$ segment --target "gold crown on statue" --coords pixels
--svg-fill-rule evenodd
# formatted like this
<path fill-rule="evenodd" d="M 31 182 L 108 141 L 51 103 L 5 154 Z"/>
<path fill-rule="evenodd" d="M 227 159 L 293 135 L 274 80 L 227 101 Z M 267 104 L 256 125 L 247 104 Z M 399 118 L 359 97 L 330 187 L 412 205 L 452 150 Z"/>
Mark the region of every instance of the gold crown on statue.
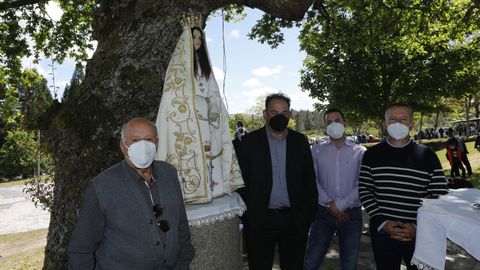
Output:
<path fill-rule="evenodd" d="M 196 11 L 190 10 L 189 11 L 182 13 L 178 18 L 183 28 L 190 28 L 197 27 L 202 28 L 202 24 L 203 22 L 201 13 Z"/>

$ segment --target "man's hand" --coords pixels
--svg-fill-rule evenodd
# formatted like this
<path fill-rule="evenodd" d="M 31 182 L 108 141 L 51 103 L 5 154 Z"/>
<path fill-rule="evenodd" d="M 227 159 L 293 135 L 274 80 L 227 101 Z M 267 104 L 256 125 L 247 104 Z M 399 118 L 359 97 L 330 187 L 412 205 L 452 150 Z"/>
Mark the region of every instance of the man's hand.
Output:
<path fill-rule="evenodd" d="M 337 221 L 339 221 L 341 223 L 345 223 L 349 221 L 349 215 L 347 213 L 343 212 L 338 212 L 338 214 L 336 216 Z"/>
<path fill-rule="evenodd" d="M 410 241 L 414 239 L 416 235 L 416 228 L 415 224 L 411 223 L 402 223 L 398 221 L 388 221 L 383 228 L 383 229 L 386 233 L 390 235 L 390 237 L 396 240 L 403 241 Z"/>
<path fill-rule="evenodd" d="M 338 210 L 334 201 L 333 201 L 328 204 L 328 208 L 327 209 L 331 215 L 333 215 L 339 222 L 344 223 L 348 222 L 349 218 L 349 215 L 346 213 Z"/>

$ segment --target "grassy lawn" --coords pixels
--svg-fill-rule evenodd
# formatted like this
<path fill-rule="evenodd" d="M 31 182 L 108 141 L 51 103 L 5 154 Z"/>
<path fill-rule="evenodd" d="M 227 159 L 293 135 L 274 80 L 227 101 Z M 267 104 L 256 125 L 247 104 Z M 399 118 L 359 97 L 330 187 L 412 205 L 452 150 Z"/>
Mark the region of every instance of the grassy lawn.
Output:
<path fill-rule="evenodd" d="M 39 247 L 41 248 L 36 248 L 27 250 L 27 251 L 0 259 L 0 269 L 3 270 L 40 270 L 43 268 L 44 256 L 44 247 Z"/>
<path fill-rule="evenodd" d="M 44 256 L 44 248 L 48 229 L 41 229 L 39 230 L 10 234 L 0 235 L 0 255 L 4 257 L 0 261 L 0 270 L 21 269 L 41 269 L 43 264 Z"/>
<path fill-rule="evenodd" d="M 5 187 L 13 186 L 18 185 L 23 185 L 27 182 L 31 180 L 31 178 L 27 178 L 29 179 L 17 180 L 5 182 L 0 183 L 0 188 Z"/>
<path fill-rule="evenodd" d="M 32 181 L 36 178 L 25 178 L 27 179 L 9 181 L 7 182 L 1 182 L 0 184 L 0 188 L 5 187 L 20 185 L 25 185 L 27 182 Z M 52 181 L 50 180 L 54 177 L 48 176 L 41 176 L 40 179 L 40 181 L 46 182 L 47 181 Z"/>

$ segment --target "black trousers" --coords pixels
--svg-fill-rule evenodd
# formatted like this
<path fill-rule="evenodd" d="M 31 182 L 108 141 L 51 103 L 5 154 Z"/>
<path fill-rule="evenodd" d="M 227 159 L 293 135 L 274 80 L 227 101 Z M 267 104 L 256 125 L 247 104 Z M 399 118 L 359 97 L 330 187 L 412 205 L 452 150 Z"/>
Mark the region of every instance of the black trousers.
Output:
<path fill-rule="evenodd" d="M 469 162 L 467 154 L 463 152 L 462 155 L 462 161 L 465 166 L 467 170 L 468 175 L 471 176 L 473 174 L 470 162 Z"/>
<path fill-rule="evenodd" d="M 462 164 L 462 160 L 461 162 L 458 158 L 454 158 L 453 163 L 451 166 L 451 171 L 450 175 L 452 178 L 459 177 L 460 175 L 460 171 L 458 170 L 461 170 L 462 174 L 462 178 L 465 178 L 466 176 L 466 174 L 464 166 Z"/>
<path fill-rule="evenodd" d="M 308 228 L 298 228 L 295 223 L 292 213 L 289 211 L 278 211 L 268 210 L 264 226 L 258 231 L 252 230 L 247 223 L 245 229 L 247 245 L 248 262 L 250 270 L 272 270 L 274 255 L 276 245 L 278 244 L 280 263 L 281 270 L 296 270 L 303 269 L 303 265 L 305 253 L 308 232 Z"/>
<path fill-rule="evenodd" d="M 411 241 L 400 241 L 392 239 L 388 234 L 384 233 L 378 233 L 378 228 L 374 228 L 370 227 L 371 240 L 374 253 L 374 256 L 377 270 L 400 270 L 401 266 L 401 260 L 403 259 L 408 270 L 417 270 L 417 267 L 414 265 L 409 265 L 413 255 L 415 247 L 415 240 Z"/>

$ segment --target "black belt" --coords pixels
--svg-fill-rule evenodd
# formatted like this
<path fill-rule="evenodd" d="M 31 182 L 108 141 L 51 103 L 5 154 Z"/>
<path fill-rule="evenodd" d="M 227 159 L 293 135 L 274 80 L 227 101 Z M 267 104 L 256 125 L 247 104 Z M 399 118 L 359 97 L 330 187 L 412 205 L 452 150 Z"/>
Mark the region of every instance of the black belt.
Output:
<path fill-rule="evenodd" d="M 291 208 L 289 207 L 283 207 L 279 208 L 268 208 L 267 211 L 273 213 L 278 214 L 290 212 Z"/>
<path fill-rule="evenodd" d="M 361 206 L 356 206 L 358 207 L 352 207 L 348 208 L 343 211 L 344 212 L 348 213 L 349 212 L 361 210 Z M 322 205 L 318 205 L 320 209 L 321 208 L 327 210 L 328 210 L 328 207 L 326 207 Z"/>

